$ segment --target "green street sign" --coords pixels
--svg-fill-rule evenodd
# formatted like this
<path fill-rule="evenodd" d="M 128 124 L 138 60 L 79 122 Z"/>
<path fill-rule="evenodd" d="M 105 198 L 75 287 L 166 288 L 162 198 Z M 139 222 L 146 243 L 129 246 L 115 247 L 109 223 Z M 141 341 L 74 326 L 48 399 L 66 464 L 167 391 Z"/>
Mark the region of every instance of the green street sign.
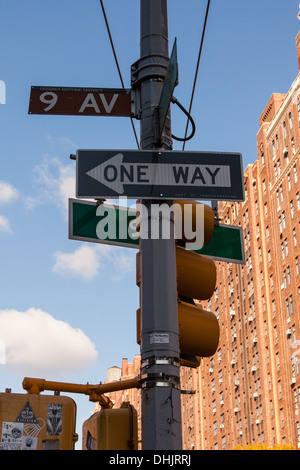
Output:
<path fill-rule="evenodd" d="M 245 258 L 242 227 L 233 226 L 225 224 L 219 224 L 219 226 L 215 226 L 214 229 L 213 235 L 209 243 L 205 245 L 200 249 L 190 243 L 189 247 L 197 253 L 205 255 L 210 257 L 217 261 L 222 261 L 240 264 L 245 264 Z"/>
<path fill-rule="evenodd" d="M 136 210 L 125 207 L 115 206 L 107 203 L 99 205 L 97 202 L 74 199 L 69 199 L 69 239 L 73 239 L 77 240 L 135 248 L 139 248 L 139 236 L 135 229 Z"/>
<path fill-rule="evenodd" d="M 76 199 L 69 199 L 69 239 L 134 248 L 139 249 L 139 234 L 136 230 L 136 225 L 137 217 L 135 208 L 121 207 L 105 203 L 100 205 L 96 202 Z M 242 228 L 219 223 L 219 226 L 215 226 L 213 235 L 209 243 L 200 248 L 193 244 L 187 244 L 189 249 L 197 253 L 205 255 L 210 257 L 217 261 L 230 262 L 240 264 L 245 264 L 245 258 Z"/>
<path fill-rule="evenodd" d="M 170 104 L 174 89 L 178 82 L 178 74 L 177 51 L 177 42 L 176 37 L 174 43 L 170 58 L 166 76 L 165 78 L 163 87 L 158 107 L 159 131 L 159 136 L 161 136 L 163 128 L 166 118 Z"/>

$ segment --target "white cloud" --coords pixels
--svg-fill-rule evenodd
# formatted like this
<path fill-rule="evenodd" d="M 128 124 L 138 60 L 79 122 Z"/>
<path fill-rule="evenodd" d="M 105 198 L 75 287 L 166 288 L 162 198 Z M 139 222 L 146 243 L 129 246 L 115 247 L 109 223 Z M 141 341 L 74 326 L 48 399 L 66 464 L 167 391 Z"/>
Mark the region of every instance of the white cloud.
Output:
<path fill-rule="evenodd" d="M 63 213 L 65 217 L 67 216 L 68 206 L 68 198 L 75 197 L 75 166 L 74 162 L 65 166 L 56 158 L 48 158 L 47 160 L 34 168 L 34 182 L 38 187 L 39 194 L 35 197 L 29 196 L 26 200 L 27 208 L 31 210 L 38 204 L 51 202 L 57 205 Z"/>
<path fill-rule="evenodd" d="M 88 280 L 96 276 L 100 265 L 100 258 L 96 250 L 88 245 L 83 245 L 78 248 L 72 253 L 56 252 L 54 256 L 56 257 L 56 261 L 53 270 L 62 274 L 82 277 L 83 279 Z"/>
<path fill-rule="evenodd" d="M 51 136 L 49 133 L 47 136 L 47 140 L 48 142 L 56 147 L 60 147 L 64 153 L 72 152 L 73 151 L 77 149 L 77 147 L 74 142 L 73 143 L 69 137 L 59 137 Z"/>
<path fill-rule="evenodd" d="M 115 250 L 111 257 L 110 256 L 110 261 L 114 269 L 112 276 L 114 280 L 118 280 L 124 277 L 128 273 L 134 271 L 136 266 L 136 260 L 135 256 L 132 256 L 131 250 L 124 248 L 123 251 L 119 248 L 120 249 Z M 127 251 L 130 250 L 130 252 Z"/>
<path fill-rule="evenodd" d="M 106 275 L 110 275 L 115 280 L 121 279 L 126 274 L 134 270 L 135 268 L 135 254 L 129 249 L 102 244 L 94 245 L 83 244 L 72 253 L 56 252 L 55 255 L 56 261 L 53 270 L 58 273 L 68 276 L 73 276 L 82 278 L 85 280 L 89 280 L 98 275 L 100 271 L 105 271 Z"/>
<path fill-rule="evenodd" d="M 0 205 L 3 205 L 8 204 L 18 199 L 19 195 L 18 190 L 13 186 L 9 183 L 4 181 L 0 181 Z M 11 229 L 10 222 L 4 215 L 0 215 L 0 233 L 13 233 Z"/>
<path fill-rule="evenodd" d="M 9 220 L 4 216 L 2 215 L 0 215 L 0 233 L 12 233 Z"/>
<path fill-rule="evenodd" d="M 6 364 L 24 368 L 43 371 L 48 370 L 66 371 L 81 369 L 87 366 L 96 359 L 97 353 L 95 346 L 87 336 L 79 329 L 74 328 L 67 323 L 56 319 L 48 313 L 36 308 L 31 308 L 26 311 L 22 312 L 15 310 L 0 310 L 0 343 L 5 346 L 5 358 Z"/>
<path fill-rule="evenodd" d="M 6 204 L 11 202 L 15 200 L 19 197 L 19 194 L 16 188 L 15 188 L 9 183 L 2 181 L 0 181 L 0 204 Z"/>

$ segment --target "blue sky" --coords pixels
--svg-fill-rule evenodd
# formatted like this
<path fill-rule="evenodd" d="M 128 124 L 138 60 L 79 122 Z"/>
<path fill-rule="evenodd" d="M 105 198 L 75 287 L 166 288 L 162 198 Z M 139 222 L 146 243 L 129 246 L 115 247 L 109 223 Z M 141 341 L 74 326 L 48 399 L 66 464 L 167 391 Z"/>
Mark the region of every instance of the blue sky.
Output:
<path fill-rule="evenodd" d="M 68 157 L 78 149 L 137 149 L 129 118 L 28 115 L 30 86 L 121 87 L 103 18 L 100 2 L 96 0 L 53 0 L 49 2 L 37 0 L 0 0 L 0 79 L 6 86 L 5 104 L 0 104 L 0 339 L 6 348 L 5 362 L 0 365 L 0 392 L 9 386 L 16 392 L 22 392 L 22 380 L 26 376 L 76 383 L 98 383 L 106 379 L 109 366 L 120 366 L 123 356 L 131 361 L 138 352 L 135 317 L 138 306 L 138 289 L 135 284 L 135 250 L 81 242 L 68 239 L 67 197 L 75 197 L 75 162 Z M 299 29 L 298 0 L 253 0 L 249 2 L 212 0 L 192 112 L 196 125 L 196 136 L 186 144 L 186 150 L 203 151 L 241 152 L 245 167 L 256 160 L 256 136 L 259 126 L 259 117 L 273 92 L 286 93 L 297 75 L 298 69 L 295 39 Z M 179 83 L 173 95 L 188 109 L 201 35 L 206 2 L 197 0 L 170 0 L 168 4 L 170 52 L 176 36 L 178 49 Z M 130 89 L 130 67 L 139 57 L 139 0 L 106 0 L 104 3 L 125 85 Z M 77 411 L 77 432 L 81 436 L 81 423 L 88 418 L 94 406 L 86 396 L 76 395 Z M 172 131 L 179 136 L 185 132 L 185 119 L 180 111 L 172 107 Z M 174 142 L 174 149 L 181 150 L 182 144 Z M 135 121 L 138 134 L 139 123 Z"/>

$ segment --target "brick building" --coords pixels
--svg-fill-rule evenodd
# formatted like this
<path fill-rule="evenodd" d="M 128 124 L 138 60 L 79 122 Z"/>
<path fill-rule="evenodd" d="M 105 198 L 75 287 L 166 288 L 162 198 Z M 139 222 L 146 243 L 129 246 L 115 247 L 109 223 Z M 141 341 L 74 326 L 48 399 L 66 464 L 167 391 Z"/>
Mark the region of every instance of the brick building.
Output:
<path fill-rule="evenodd" d="M 209 302 L 203 302 L 203 307 L 217 314 L 220 326 L 220 339 L 217 353 L 211 358 L 203 359 L 198 369 L 181 368 L 181 388 L 195 393 L 182 395 L 183 449 L 231 449 L 240 444 L 263 442 L 270 445 L 288 443 L 300 448 L 300 230 L 300 72 L 287 94 L 273 93 L 260 118 L 257 136 L 257 159 L 254 164 L 248 165 L 244 173 L 245 191 L 245 202 L 219 203 L 219 215 L 222 223 L 241 226 L 243 230 L 246 265 L 217 262 L 217 283 L 214 295 Z M 135 389 L 115 394 L 116 405 L 127 398 L 140 410 L 139 392 Z M 131 366 L 123 360 L 121 376 L 125 379 L 140 372 L 138 355 Z M 299 67 L 300 71 L 300 32 L 296 39 Z"/>
<path fill-rule="evenodd" d="M 223 222 L 243 227 L 246 266 L 224 263 L 218 263 L 217 285 L 214 296 L 206 305 L 218 316 L 221 330 L 218 351 L 214 357 L 202 362 L 199 392 L 202 396 L 201 410 L 204 422 L 201 448 L 232 448 L 238 444 L 264 442 L 271 445 L 282 443 L 300 444 L 300 418 L 299 414 L 300 394 L 300 249 L 300 163 L 299 158 L 300 148 L 300 73 L 287 94 L 273 94 L 262 113 L 257 138 L 257 161 L 245 169 L 244 176 L 246 198 L 243 203 L 220 203 L 220 216 Z M 296 39 L 299 65 L 300 64 L 299 33 Z M 185 435 L 185 441 L 190 441 L 191 429 Z"/>

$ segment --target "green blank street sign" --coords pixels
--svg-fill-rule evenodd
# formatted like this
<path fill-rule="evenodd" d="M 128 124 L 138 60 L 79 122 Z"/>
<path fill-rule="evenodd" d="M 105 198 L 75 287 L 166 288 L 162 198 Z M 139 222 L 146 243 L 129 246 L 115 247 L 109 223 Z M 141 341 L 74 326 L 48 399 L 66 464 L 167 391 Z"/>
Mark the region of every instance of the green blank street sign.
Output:
<path fill-rule="evenodd" d="M 103 216 L 97 216 L 97 202 L 74 199 L 69 199 L 69 238 L 77 240 L 135 248 L 139 249 L 139 239 L 136 235 L 135 226 L 130 224 L 136 219 L 136 210 L 129 208 L 103 204 Z M 212 258 L 217 261 L 223 261 L 241 264 L 245 264 L 245 259 L 242 228 L 224 224 L 214 227 L 214 232 L 211 241 L 200 249 L 196 245 L 188 244 L 189 249 Z M 111 212 L 114 212 L 116 233 L 113 238 L 111 233 L 106 237 L 99 238 L 97 235 L 97 224 L 106 217 Z"/>
<path fill-rule="evenodd" d="M 205 245 L 200 249 L 193 247 L 193 251 L 205 255 L 212 257 L 215 261 L 223 261 L 241 264 L 245 264 L 245 259 L 242 228 L 241 227 L 231 226 L 224 224 L 220 224 L 219 226 L 215 226 L 213 235 L 209 243 Z"/>
<path fill-rule="evenodd" d="M 130 222 L 136 219 L 136 213 L 135 209 L 131 209 L 104 204 L 102 206 L 105 211 L 104 216 L 97 216 L 97 203 L 92 201 L 85 201 L 74 199 L 69 199 L 69 238 L 83 241 L 121 246 L 135 248 L 139 248 L 139 238 L 134 236 L 135 230 L 130 227 Z M 100 239 L 97 235 L 97 226 L 99 222 L 112 212 L 114 212 L 116 219 L 116 236 L 112 237 L 110 232 L 107 238 Z"/>

